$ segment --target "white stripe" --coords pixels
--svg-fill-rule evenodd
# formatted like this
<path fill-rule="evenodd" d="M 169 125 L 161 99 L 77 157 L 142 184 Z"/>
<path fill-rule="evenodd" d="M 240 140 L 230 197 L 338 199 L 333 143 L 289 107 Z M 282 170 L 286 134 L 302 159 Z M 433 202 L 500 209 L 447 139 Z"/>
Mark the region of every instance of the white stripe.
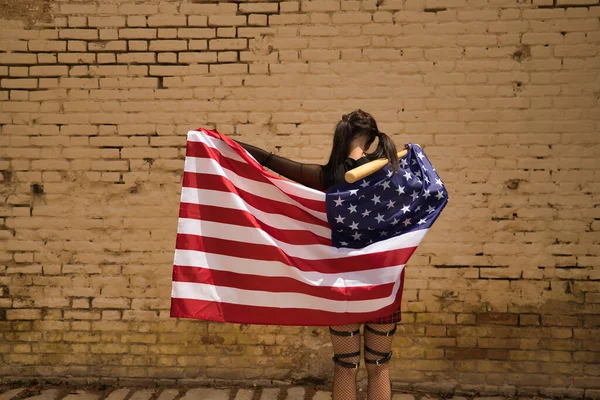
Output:
<path fill-rule="evenodd" d="M 281 214 L 275 214 L 264 212 L 255 208 L 248 204 L 236 194 L 233 193 L 201 189 L 188 188 L 184 187 L 181 193 L 181 202 L 221 207 L 239 210 L 246 211 L 253 215 L 256 219 L 269 226 L 276 229 L 302 230 L 309 231 L 319 236 L 330 239 L 331 237 L 331 231 L 329 228 L 300 221 Z M 230 225 L 229 229 L 234 230 L 239 227 Z"/>
<path fill-rule="evenodd" d="M 267 171 L 261 171 L 265 177 L 269 179 L 272 183 L 283 191 L 289 194 L 308 199 L 321 201 L 325 201 L 325 196 L 324 192 L 307 187 L 294 182 L 285 180 L 273 175 Z M 218 150 L 223 156 L 237 161 L 246 162 L 243 158 L 232 149 L 228 144 L 221 140 L 208 135 L 202 131 L 189 131 L 187 139 L 188 141 L 201 142 L 212 148 Z M 244 152 L 253 158 L 246 150 L 242 148 Z"/>
<path fill-rule="evenodd" d="M 178 233 L 236 241 L 254 244 L 267 245 L 279 248 L 288 256 L 300 258 L 306 260 L 322 260 L 334 258 L 351 257 L 418 246 L 427 230 L 421 230 L 410 232 L 372 244 L 364 248 L 359 249 L 339 248 L 321 244 L 303 245 L 293 245 L 275 239 L 259 228 L 239 226 L 234 227 L 230 224 L 186 218 L 180 218 L 178 224 Z"/>
<path fill-rule="evenodd" d="M 301 209 L 323 221 L 327 221 L 326 213 L 316 211 L 303 205 L 289 197 L 283 192 L 275 186 L 239 176 L 233 171 L 223 166 L 213 159 L 190 157 L 186 157 L 185 161 L 184 172 L 208 174 L 221 176 L 229 180 L 234 186 L 251 194 L 257 197 L 269 199 L 292 205 Z M 249 164 L 247 168 L 253 168 Z"/>
<path fill-rule="evenodd" d="M 192 299 L 228 303 L 251 306 L 284 308 L 299 308 L 341 313 L 363 313 L 375 311 L 394 303 L 400 283 L 399 279 L 394 285 L 391 295 L 385 298 L 367 300 L 345 301 L 326 299 L 320 297 L 298 293 L 258 291 L 211 285 L 207 284 L 184 282 L 173 282 L 172 291 L 172 298 Z"/>
<path fill-rule="evenodd" d="M 263 261 L 202 252 L 202 251 L 175 249 L 174 264 L 180 266 L 208 268 L 212 270 L 225 271 L 243 274 L 270 277 L 281 277 L 294 279 L 312 286 L 325 287 L 336 287 L 341 288 L 379 285 L 392 283 L 398 280 L 405 266 L 401 265 L 360 271 L 346 272 L 338 272 L 329 274 L 313 271 L 304 271 L 277 261 Z"/>

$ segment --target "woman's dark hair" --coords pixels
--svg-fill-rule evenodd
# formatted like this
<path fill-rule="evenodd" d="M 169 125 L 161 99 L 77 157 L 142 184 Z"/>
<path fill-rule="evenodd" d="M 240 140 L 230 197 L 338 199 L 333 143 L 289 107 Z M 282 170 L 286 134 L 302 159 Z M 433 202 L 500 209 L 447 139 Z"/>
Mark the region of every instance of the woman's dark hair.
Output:
<path fill-rule="evenodd" d="M 372 144 L 375 139 L 379 139 L 378 145 L 374 152 L 370 153 L 367 157 L 371 160 L 382 158 L 388 158 L 394 171 L 398 171 L 398 160 L 396 147 L 390 137 L 384 133 L 379 131 L 375 120 L 372 115 L 360 109 L 358 109 L 348 114 L 344 114 L 341 120 L 336 124 L 331 154 L 327 165 L 334 168 L 343 163 L 348 156 L 350 143 L 355 138 L 362 135 L 367 135 L 367 145 Z"/>

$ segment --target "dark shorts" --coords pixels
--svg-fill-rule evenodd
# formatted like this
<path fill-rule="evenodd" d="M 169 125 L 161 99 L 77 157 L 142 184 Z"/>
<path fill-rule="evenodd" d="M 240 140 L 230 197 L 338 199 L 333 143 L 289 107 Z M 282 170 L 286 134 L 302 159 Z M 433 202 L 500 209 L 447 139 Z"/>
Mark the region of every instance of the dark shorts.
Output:
<path fill-rule="evenodd" d="M 400 306 L 396 311 L 388 316 L 377 319 L 371 320 L 364 323 L 371 324 L 387 324 L 396 323 L 401 321 L 401 315 Z"/>

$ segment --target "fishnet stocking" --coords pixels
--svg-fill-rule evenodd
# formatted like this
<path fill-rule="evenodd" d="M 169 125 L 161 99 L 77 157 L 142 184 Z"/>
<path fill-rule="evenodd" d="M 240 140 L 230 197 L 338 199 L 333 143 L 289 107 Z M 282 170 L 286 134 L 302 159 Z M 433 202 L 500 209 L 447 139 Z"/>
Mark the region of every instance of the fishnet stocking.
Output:
<path fill-rule="evenodd" d="M 358 368 L 350 368 L 334 363 L 333 391 L 333 400 L 356 400 L 356 379 Z M 353 336 L 339 336 L 331 333 L 331 337 L 334 354 L 342 354 L 360 352 L 360 333 Z M 331 328 L 337 331 L 351 332 L 359 329 L 359 325 L 355 324 L 354 325 L 334 326 Z M 341 361 L 352 363 L 359 363 L 360 359 L 360 355 L 349 357 L 342 357 L 338 359 Z"/>
<path fill-rule="evenodd" d="M 368 375 L 368 383 L 367 396 L 368 400 L 391 400 L 391 394 L 389 361 L 379 365 L 372 363 L 365 363 Z M 377 352 L 383 353 L 387 353 L 391 351 L 391 347 L 393 336 L 381 336 L 369 331 L 365 326 L 364 332 L 365 336 L 365 346 Z M 380 332 L 387 332 L 393 330 L 396 324 L 369 324 L 369 327 Z M 365 350 L 364 354 L 365 360 L 377 360 L 385 357 L 382 355 L 376 355 Z"/>

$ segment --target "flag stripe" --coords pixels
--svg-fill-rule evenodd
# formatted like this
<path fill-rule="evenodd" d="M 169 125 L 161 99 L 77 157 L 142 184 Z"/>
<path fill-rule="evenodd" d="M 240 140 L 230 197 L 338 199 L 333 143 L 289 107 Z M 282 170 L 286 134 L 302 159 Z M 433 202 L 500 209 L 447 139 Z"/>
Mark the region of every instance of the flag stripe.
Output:
<path fill-rule="evenodd" d="M 325 214 L 321 214 L 321 218 L 315 216 L 316 212 L 309 213 L 297 206 L 284 201 L 278 201 L 277 196 L 271 195 L 267 192 L 263 196 L 255 194 L 260 192 L 257 188 L 253 188 L 252 185 L 235 185 L 228 179 L 222 176 L 212 174 L 185 172 L 184 174 L 183 185 L 187 188 L 221 191 L 227 193 L 235 193 L 246 203 L 259 210 L 273 214 L 285 215 L 293 219 L 311 224 L 319 225 L 324 227 L 328 227 Z"/>
<path fill-rule="evenodd" d="M 332 326 L 356 323 L 362 323 L 367 320 L 384 317 L 394 312 L 401 300 L 401 291 L 399 291 L 396 301 L 392 304 L 379 310 L 360 313 L 328 312 L 324 311 L 298 308 L 281 308 L 269 306 L 253 306 L 227 303 L 219 301 L 211 301 L 177 298 L 171 298 L 171 317 L 192 318 L 224 322 L 247 324 L 290 325 Z M 310 323 L 299 324 L 299 321 L 310 321 Z"/>
<path fill-rule="evenodd" d="M 227 137 L 220 138 L 215 132 L 205 131 L 205 136 L 198 132 L 192 131 L 188 133 L 188 146 L 194 146 L 198 143 L 202 143 L 206 146 L 212 149 L 218 150 L 223 156 L 232 160 L 250 163 L 255 166 L 262 176 L 291 197 L 297 196 L 307 200 L 314 200 L 318 202 L 324 201 L 325 196 L 324 192 L 318 190 L 303 186 L 297 183 L 283 178 L 273 174 L 260 165 L 255 159 L 236 143 Z M 243 166 L 248 169 L 248 164 Z"/>
<path fill-rule="evenodd" d="M 348 272 L 337 271 L 329 274 L 313 271 L 303 271 L 295 267 L 276 261 L 267 261 L 247 259 L 199 251 L 176 249 L 174 259 L 174 265 L 202 268 L 200 267 L 209 266 L 211 270 L 228 271 L 239 273 L 278 277 L 288 277 L 309 284 L 317 286 L 350 287 L 377 285 L 395 282 L 405 265 L 403 265 L 367 270 Z"/>
<path fill-rule="evenodd" d="M 297 245 L 306 245 L 319 244 L 331 246 L 331 240 L 317 235 L 309 231 L 303 230 L 290 230 L 274 228 L 257 219 L 250 213 L 246 211 L 215 206 L 199 205 L 187 203 L 181 203 L 179 217 L 182 218 L 216 222 L 235 226 L 254 227 L 259 228 L 275 239 L 287 243 Z"/>
<path fill-rule="evenodd" d="M 226 224 L 222 224 L 218 222 L 202 221 L 191 219 L 180 218 L 178 225 L 178 234 L 194 235 L 198 237 L 219 239 L 243 242 L 253 244 L 270 246 L 281 249 L 286 256 L 302 258 L 308 260 L 326 260 L 335 259 L 345 263 L 352 262 L 353 259 L 367 256 L 374 257 L 373 261 L 387 260 L 383 266 L 398 265 L 394 254 L 388 249 L 403 250 L 416 247 L 423 236 L 422 231 L 416 231 L 375 243 L 363 249 L 337 248 L 322 245 L 300 246 L 280 242 L 269 236 L 259 228 L 253 227 L 239 227 L 232 229 Z M 405 255 L 397 255 L 401 260 Z M 344 270 L 343 266 L 338 270 Z"/>
<path fill-rule="evenodd" d="M 183 187 L 181 194 L 181 202 L 186 203 L 222 207 L 249 212 L 262 222 L 274 228 L 283 229 L 304 229 L 324 238 L 330 239 L 331 235 L 331 230 L 327 227 L 319 226 L 295 220 L 287 216 L 268 213 L 255 208 L 244 202 L 237 194 L 210 190 L 189 188 Z"/>
<path fill-rule="evenodd" d="M 355 300 L 371 300 L 391 295 L 394 283 L 370 286 L 348 287 L 317 286 L 301 282 L 294 279 L 282 277 L 267 277 L 258 275 L 242 274 L 229 271 L 222 271 L 205 268 L 190 267 L 174 265 L 173 279 L 179 282 L 200 282 L 216 286 L 259 291 L 266 291 L 270 293 L 286 293 L 284 292 L 303 294 L 332 300 L 345 301 L 349 299 Z"/>
<path fill-rule="evenodd" d="M 239 304 L 266 307 L 276 305 L 282 308 L 302 308 L 334 312 L 349 312 L 353 313 L 370 311 L 382 308 L 393 303 L 399 286 L 399 282 L 394 283 L 390 296 L 366 300 L 333 300 L 301 293 L 295 293 L 279 292 L 275 293 L 263 290 L 250 290 L 220 286 L 204 283 L 173 281 L 173 297 L 200 300 L 209 300 L 218 299 L 225 303 Z"/>
<path fill-rule="evenodd" d="M 370 319 L 380 318 L 388 315 L 395 311 L 401 301 L 403 291 L 404 275 L 403 270 L 398 289 L 395 294 L 395 300 L 387 306 L 380 309 L 366 312 L 358 312 L 352 313 L 339 309 L 332 312 L 298 307 L 298 303 L 288 308 L 282 308 L 280 303 L 276 302 L 265 306 L 258 306 L 247 304 L 228 303 L 219 297 L 219 301 L 194 299 L 190 298 L 178 298 L 173 296 L 171 303 L 171 317 L 177 317 L 198 318 L 224 322 L 262 324 L 293 325 L 298 325 L 298 321 L 311 321 L 310 325 L 331 326 L 363 322 Z M 272 306 L 277 303 L 278 307 Z"/>
<path fill-rule="evenodd" d="M 393 252 L 386 252 L 369 255 L 362 255 L 351 257 L 342 257 L 335 259 L 317 259 L 309 260 L 296 257 L 287 256 L 281 249 L 268 245 L 192 235 L 178 233 L 176 244 L 177 249 L 192 250 L 250 259 L 268 261 L 277 261 L 297 268 L 304 271 L 316 271 L 324 273 L 334 273 L 342 271 L 358 271 L 405 264 L 417 247 L 404 248 Z"/>

